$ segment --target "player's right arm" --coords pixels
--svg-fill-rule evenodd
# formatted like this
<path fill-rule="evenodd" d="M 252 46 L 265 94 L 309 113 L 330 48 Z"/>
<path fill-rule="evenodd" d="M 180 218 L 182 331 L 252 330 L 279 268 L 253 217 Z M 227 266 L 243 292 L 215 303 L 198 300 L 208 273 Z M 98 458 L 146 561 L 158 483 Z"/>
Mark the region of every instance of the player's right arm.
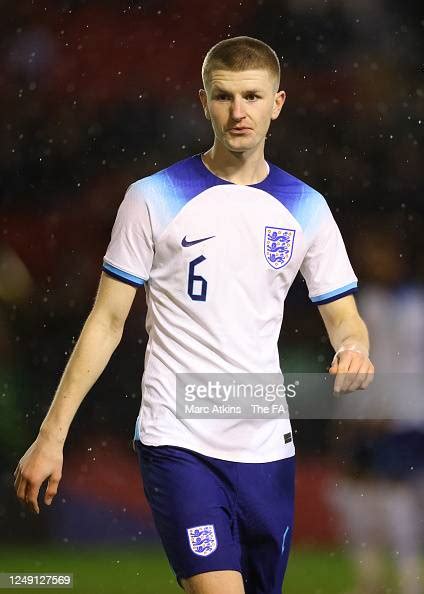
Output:
<path fill-rule="evenodd" d="M 63 448 L 70 425 L 83 399 L 102 373 L 121 339 L 125 323 L 136 293 L 136 288 L 102 273 L 94 305 L 83 327 L 82 331 L 64 371 L 53 400 L 39 431 L 37 438 L 20 460 L 15 471 L 15 488 L 18 498 L 29 506 L 34 512 L 39 513 L 38 498 L 39 490 L 44 480 L 49 479 L 44 500 L 48 506 L 56 494 L 62 473 L 63 457 Z"/>

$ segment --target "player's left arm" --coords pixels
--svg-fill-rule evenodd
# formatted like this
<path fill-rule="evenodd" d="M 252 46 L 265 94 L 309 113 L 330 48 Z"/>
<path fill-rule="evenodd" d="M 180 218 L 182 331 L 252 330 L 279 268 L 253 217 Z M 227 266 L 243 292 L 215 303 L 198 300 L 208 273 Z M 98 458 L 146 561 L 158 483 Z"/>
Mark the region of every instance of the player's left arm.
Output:
<path fill-rule="evenodd" d="M 366 389 L 373 379 L 374 373 L 374 367 L 369 358 L 369 339 L 367 327 L 358 312 L 353 295 L 349 295 L 318 307 L 332 345 L 336 353 L 329 370 L 330 374 L 335 375 L 334 393 L 349 392 L 360 389 Z"/>

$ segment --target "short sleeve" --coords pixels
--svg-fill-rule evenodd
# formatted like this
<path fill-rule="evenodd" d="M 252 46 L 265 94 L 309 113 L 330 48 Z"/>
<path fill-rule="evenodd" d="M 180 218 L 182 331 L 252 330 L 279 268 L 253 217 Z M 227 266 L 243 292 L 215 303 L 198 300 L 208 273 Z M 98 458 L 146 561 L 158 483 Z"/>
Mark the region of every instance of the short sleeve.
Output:
<path fill-rule="evenodd" d="M 318 305 L 325 304 L 357 291 L 358 280 L 355 275 L 348 257 L 342 236 L 326 201 L 322 197 L 323 203 L 319 225 L 301 266 L 301 272 L 307 282 L 310 300 Z"/>
<path fill-rule="evenodd" d="M 135 287 L 141 286 L 149 277 L 153 259 L 153 244 L 151 224 L 148 209 L 141 193 L 136 184 L 132 184 L 128 189 L 118 211 L 111 235 L 111 239 L 104 257 L 102 269 L 108 274 Z"/>

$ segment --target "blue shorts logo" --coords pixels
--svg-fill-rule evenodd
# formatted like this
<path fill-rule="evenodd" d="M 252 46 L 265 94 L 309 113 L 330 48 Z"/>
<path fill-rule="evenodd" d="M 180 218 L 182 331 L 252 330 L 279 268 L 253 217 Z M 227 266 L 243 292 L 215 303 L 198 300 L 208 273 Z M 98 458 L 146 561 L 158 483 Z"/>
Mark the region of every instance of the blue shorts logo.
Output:
<path fill-rule="evenodd" d="M 202 556 L 207 556 L 213 553 L 217 547 L 217 540 L 215 532 L 214 525 L 205 525 L 189 528 L 187 530 L 188 537 L 191 550 L 197 555 Z"/>
<path fill-rule="evenodd" d="M 265 227 L 264 242 L 264 252 L 266 260 L 273 268 L 278 269 L 283 267 L 288 264 L 292 256 L 295 234 L 295 230 L 283 228 L 268 227 Z"/>

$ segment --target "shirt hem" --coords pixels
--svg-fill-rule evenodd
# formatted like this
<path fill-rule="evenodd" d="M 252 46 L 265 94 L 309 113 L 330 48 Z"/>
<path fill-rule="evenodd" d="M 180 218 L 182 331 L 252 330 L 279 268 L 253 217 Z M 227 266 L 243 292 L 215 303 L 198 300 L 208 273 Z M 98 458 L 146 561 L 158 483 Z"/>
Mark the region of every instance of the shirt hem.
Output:
<path fill-rule="evenodd" d="M 287 452 L 286 455 L 282 455 L 281 450 L 279 453 L 271 454 L 267 456 L 250 456 L 252 455 L 232 456 L 225 452 L 211 448 L 178 442 L 172 439 L 159 440 L 154 443 L 150 440 L 144 437 L 139 439 L 139 440 L 143 445 L 156 447 L 159 446 L 164 446 L 177 447 L 201 454 L 202 455 L 221 460 L 240 463 L 262 463 L 273 462 L 289 458 L 295 456 L 295 447 L 292 441 L 286 448 Z"/>

